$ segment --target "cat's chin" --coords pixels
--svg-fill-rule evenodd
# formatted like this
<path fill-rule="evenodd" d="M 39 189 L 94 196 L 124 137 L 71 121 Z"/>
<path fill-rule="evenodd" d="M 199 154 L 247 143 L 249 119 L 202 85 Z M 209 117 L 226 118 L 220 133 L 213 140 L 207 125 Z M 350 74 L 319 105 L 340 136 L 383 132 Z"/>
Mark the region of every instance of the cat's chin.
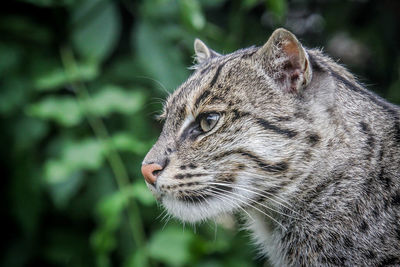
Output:
<path fill-rule="evenodd" d="M 205 221 L 205 220 L 217 217 L 222 214 L 229 213 L 233 212 L 233 208 L 231 205 L 227 205 L 218 199 L 210 198 L 203 202 L 194 202 L 179 200 L 170 196 L 166 196 L 162 198 L 162 202 L 163 206 L 167 209 L 168 213 L 172 215 L 178 219 L 184 222 L 194 223 L 199 222 Z"/>

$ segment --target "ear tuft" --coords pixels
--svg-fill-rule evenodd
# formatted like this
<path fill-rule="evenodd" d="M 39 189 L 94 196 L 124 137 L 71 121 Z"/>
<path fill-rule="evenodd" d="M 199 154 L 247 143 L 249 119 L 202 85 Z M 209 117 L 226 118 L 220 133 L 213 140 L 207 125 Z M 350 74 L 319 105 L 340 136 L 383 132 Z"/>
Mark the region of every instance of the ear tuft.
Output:
<path fill-rule="evenodd" d="M 262 66 L 267 73 L 276 83 L 284 91 L 297 93 L 303 88 L 308 85 L 312 77 L 312 72 L 306 51 L 294 35 L 288 31 L 282 28 L 281 28 L 274 31 L 269 39 L 264 46 L 259 49 L 255 55 L 256 59 Z"/>
<path fill-rule="evenodd" d="M 195 57 L 196 59 L 197 64 L 201 64 L 206 61 L 214 57 L 220 55 L 208 47 L 207 46 L 206 44 L 199 39 L 196 38 L 194 42 Z"/>

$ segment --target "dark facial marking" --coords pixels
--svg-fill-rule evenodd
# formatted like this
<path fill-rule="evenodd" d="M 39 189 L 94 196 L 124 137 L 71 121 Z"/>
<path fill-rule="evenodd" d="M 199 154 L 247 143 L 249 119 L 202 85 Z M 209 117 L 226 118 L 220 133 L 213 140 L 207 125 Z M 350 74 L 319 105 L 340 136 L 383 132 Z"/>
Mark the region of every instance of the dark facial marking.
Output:
<path fill-rule="evenodd" d="M 187 166 L 191 169 L 195 169 L 198 167 L 192 163 L 191 163 Z"/>
<path fill-rule="evenodd" d="M 270 130 L 274 132 L 285 136 L 291 138 L 295 137 L 298 133 L 296 131 L 288 129 L 281 128 L 261 118 L 255 118 L 256 122 L 263 128 L 266 130 Z"/>
<path fill-rule="evenodd" d="M 265 161 L 259 157 L 255 155 L 250 152 L 243 149 L 239 149 L 237 150 L 236 150 L 224 152 L 214 157 L 214 160 L 219 160 L 227 156 L 234 154 L 238 154 L 247 158 L 251 160 L 262 170 L 268 172 L 276 173 L 285 172 L 288 168 L 288 162 L 269 163 Z"/>
<path fill-rule="evenodd" d="M 381 267 L 391 265 L 400 264 L 400 258 L 396 256 L 389 256 L 385 258 L 379 263 L 378 267 L 379 266 L 383 266 Z"/>
<path fill-rule="evenodd" d="M 199 74 L 203 75 L 210 70 L 210 66 L 209 65 L 207 66 L 199 72 L 201 73 Z"/>
<path fill-rule="evenodd" d="M 188 178 L 199 177 L 207 175 L 203 173 L 188 173 L 186 174 L 178 174 L 173 177 L 176 179 L 181 179 Z"/>
<path fill-rule="evenodd" d="M 241 111 L 236 109 L 233 109 L 232 111 L 233 113 L 232 122 L 237 120 L 243 117 L 251 115 L 249 114 L 251 113 Z"/>
<path fill-rule="evenodd" d="M 279 162 L 274 164 L 268 163 L 263 160 L 250 152 L 246 151 L 238 151 L 236 152 L 250 159 L 256 163 L 259 167 L 261 169 L 264 171 L 271 172 L 283 172 L 287 170 L 288 168 L 288 164 L 285 162 Z"/>
<path fill-rule="evenodd" d="M 367 221 L 363 220 L 360 226 L 360 231 L 364 233 L 367 231 L 368 231 L 369 227 L 369 225 L 365 222 Z"/>
<path fill-rule="evenodd" d="M 371 131 L 371 130 L 370 126 L 366 123 L 364 122 L 360 122 L 360 125 L 362 132 L 368 136 L 367 141 L 367 146 L 370 148 L 374 148 L 375 140 L 375 139 Z"/>
<path fill-rule="evenodd" d="M 320 140 L 321 139 L 319 135 L 315 133 L 313 133 L 307 136 L 307 138 L 308 143 L 312 146 L 312 147 L 316 145 Z"/>
<path fill-rule="evenodd" d="M 198 107 L 201 101 L 209 96 L 211 92 L 209 91 L 211 90 L 205 90 L 196 100 L 194 105 L 196 109 Z"/>
<path fill-rule="evenodd" d="M 354 244 L 352 240 L 348 237 L 344 237 L 344 245 L 348 248 L 353 248 L 354 246 Z"/>
<path fill-rule="evenodd" d="M 208 194 L 200 194 L 196 193 L 196 194 L 185 195 L 177 197 L 177 199 L 185 202 L 192 203 L 198 203 L 205 202 L 207 199 L 212 197 L 212 195 Z"/>
<path fill-rule="evenodd" d="M 370 250 L 369 251 L 365 253 L 366 258 L 371 259 L 377 258 L 376 257 L 376 255 L 374 251 Z"/>
<path fill-rule="evenodd" d="M 391 204 L 397 206 L 399 206 L 400 204 L 400 191 L 399 191 L 393 196 Z"/>
<path fill-rule="evenodd" d="M 279 122 L 291 121 L 292 119 L 292 117 L 288 116 L 278 116 L 274 117 L 275 120 Z"/>
<path fill-rule="evenodd" d="M 220 74 L 220 72 L 223 67 L 226 63 L 227 61 L 225 62 L 218 66 L 218 67 L 215 74 L 214 75 L 214 76 L 211 81 L 209 85 L 209 87 L 213 87 L 217 80 Z"/>

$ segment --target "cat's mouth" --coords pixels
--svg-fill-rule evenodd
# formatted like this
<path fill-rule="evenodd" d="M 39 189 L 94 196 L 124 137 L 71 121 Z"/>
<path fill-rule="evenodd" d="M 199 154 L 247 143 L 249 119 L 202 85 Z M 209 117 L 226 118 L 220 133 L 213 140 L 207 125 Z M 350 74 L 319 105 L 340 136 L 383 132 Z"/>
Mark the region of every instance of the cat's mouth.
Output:
<path fill-rule="evenodd" d="M 227 195 L 233 187 L 228 187 L 224 185 L 207 185 L 199 187 L 195 189 L 181 189 L 178 184 L 177 188 L 166 189 L 166 185 L 162 188 L 160 186 L 152 190 L 158 200 L 167 210 L 170 214 L 183 221 L 190 222 L 194 222 L 203 221 L 218 216 L 222 213 L 229 213 L 235 210 L 238 205 L 232 204 L 233 202 Z"/>
<path fill-rule="evenodd" d="M 211 194 L 192 194 L 188 195 L 184 195 L 178 196 L 175 198 L 179 201 L 185 202 L 188 203 L 201 203 L 205 202 L 209 199 L 213 197 Z"/>

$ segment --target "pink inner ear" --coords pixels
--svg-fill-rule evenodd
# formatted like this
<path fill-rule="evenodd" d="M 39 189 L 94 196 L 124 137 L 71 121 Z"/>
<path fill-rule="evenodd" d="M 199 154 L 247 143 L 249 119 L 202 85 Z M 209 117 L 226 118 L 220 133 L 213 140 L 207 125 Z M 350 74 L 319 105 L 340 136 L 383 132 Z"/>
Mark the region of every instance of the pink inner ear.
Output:
<path fill-rule="evenodd" d="M 300 58 L 300 53 L 298 45 L 294 41 L 286 40 L 282 45 L 282 50 L 284 54 L 288 57 L 288 61 L 282 69 L 286 72 L 282 78 L 287 81 L 283 83 L 286 84 L 285 88 L 288 92 L 295 93 L 297 92 L 299 86 L 299 82 L 301 82 L 302 76 L 304 70 L 301 65 Z"/>
<path fill-rule="evenodd" d="M 298 45 L 295 42 L 287 40 L 287 42 L 286 40 L 282 46 L 282 49 L 283 51 L 288 57 L 293 69 L 300 68 L 299 49 Z"/>

